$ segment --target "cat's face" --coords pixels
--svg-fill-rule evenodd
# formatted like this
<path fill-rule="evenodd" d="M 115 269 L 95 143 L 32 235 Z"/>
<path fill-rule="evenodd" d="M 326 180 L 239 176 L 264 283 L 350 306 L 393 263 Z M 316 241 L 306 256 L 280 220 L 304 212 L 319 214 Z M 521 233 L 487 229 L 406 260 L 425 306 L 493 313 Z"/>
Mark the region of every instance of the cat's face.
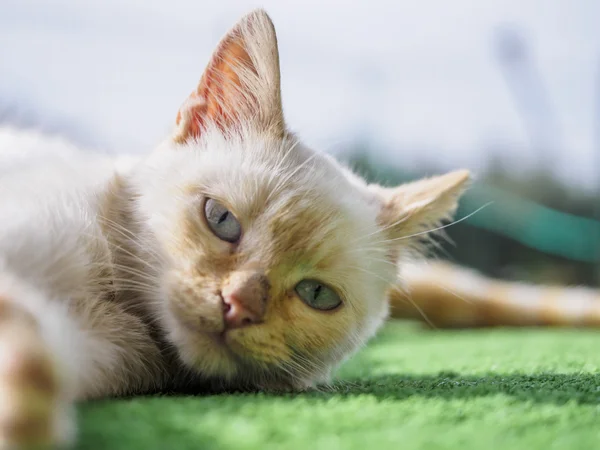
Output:
<path fill-rule="evenodd" d="M 463 172 L 391 190 L 368 185 L 325 155 L 306 148 L 285 129 L 281 108 L 277 48 L 274 30 L 265 12 L 257 11 L 244 18 L 221 42 L 199 85 L 179 112 L 176 133 L 148 159 L 140 173 L 140 210 L 147 218 L 147 229 L 162 256 L 159 271 L 160 294 L 157 312 L 167 333 L 185 364 L 206 376 L 259 387 L 302 387 L 327 380 L 330 370 L 372 336 L 387 314 L 386 290 L 396 277 L 396 264 L 412 241 L 404 238 L 440 220 L 454 209 L 457 197 L 467 176 Z"/>

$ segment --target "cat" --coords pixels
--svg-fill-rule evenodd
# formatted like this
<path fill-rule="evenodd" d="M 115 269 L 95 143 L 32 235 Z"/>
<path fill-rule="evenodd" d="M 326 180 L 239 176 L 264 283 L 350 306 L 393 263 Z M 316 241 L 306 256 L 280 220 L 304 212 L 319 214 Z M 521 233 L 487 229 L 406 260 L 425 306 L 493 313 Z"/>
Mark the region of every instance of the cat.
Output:
<path fill-rule="evenodd" d="M 177 112 L 173 133 L 148 155 L 134 161 L 71 151 L 42 159 L 30 158 L 2 172 L 0 183 L 0 448 L 25 448 L 30 445 L 69 445 L 76 437 L 73 406 L 77 401 L 208 385 L 222 389 L 303 390 L 329 381 L 336 367 L 374 335 L 388 314 L 387 289 L 397 281 L 398 267 L 415 255 L 426 232 L 454 215 L 459 197 L 469 183 L 469 173 L 463 170 L 391 188 L 368 184 L 326 154 L 307 148 L 288 128 L 282 114 L 277 40 L 272 22 L 263 10 L 255 10 L 240 20 L 220 41 L 197 87 Z"/>

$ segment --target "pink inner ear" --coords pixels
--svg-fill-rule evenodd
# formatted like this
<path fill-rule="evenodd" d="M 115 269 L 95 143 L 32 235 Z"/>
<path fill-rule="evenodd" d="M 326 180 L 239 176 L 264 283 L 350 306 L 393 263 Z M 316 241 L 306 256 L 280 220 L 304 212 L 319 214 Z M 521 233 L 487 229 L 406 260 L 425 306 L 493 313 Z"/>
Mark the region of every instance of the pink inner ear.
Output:
<path fill-rule="evenodd" d="M 204 73 L 196 90 L 188 98 L 177 114 L 176 124 L 181 127 L 176 140 L 182 142 L 192 138 L 198 138 L 211 122 L 224 130 L 239 122 L 242 116 L 248 116 L 256 112 L 258 108 L 256 99 L 242 79 L 248 72 L 257 75 L 250 56 L 245 46 L 244 40 L 238 29 L 234 29 L 221 42 Z"/>
<path fill-rule="evenodd" d="M 203 117 L 205 117 L 207 104 L 196 92 L 193 92 L 179 110 L 177 114 L 176 123 L 181 129 L 181 133 L 177 136 L 176 140 L 182 143 L 191 138 L 199 137 L 201 129 L 205 126 Z M 182 124 L 182 120 L 186 122 Z"/>

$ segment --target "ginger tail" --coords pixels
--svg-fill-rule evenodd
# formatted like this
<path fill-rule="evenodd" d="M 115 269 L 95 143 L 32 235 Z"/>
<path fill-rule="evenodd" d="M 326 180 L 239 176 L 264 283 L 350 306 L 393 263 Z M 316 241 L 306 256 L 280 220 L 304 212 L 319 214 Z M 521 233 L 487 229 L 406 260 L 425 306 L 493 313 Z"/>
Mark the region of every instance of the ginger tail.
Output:
<path fill-rule="evenodd" d="M 433 328 L 463 328 L 505 326 L 545 326 L 600 327 L 600 292 L 590 288 L 579 287 L 547 286 L 494 280 L 483 276 L 474 271 L 445 263 L 437 262 L 426 262 L 419 264 L 411 264 L 405 267 L 401 273 L 402 286 L 394 286 L 389 293 L 392 318 L 411 319 L 421 320 Z"/>

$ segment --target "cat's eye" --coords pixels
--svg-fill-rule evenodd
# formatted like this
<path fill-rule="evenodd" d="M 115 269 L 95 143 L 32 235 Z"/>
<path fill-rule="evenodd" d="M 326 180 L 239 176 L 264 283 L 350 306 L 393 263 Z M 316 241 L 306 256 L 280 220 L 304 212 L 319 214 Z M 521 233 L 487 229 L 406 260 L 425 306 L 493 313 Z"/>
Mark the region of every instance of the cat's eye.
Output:
<path fill-rule="evenodd" d="M 218 202 L 210 198 L 205 201 L 204 212 L 207 223 L 212 232 L 220 239 L 227 242 L 234 243 L 238 241 L 241 235 L 241 225 L 234 215 L 224 206 Z"/>
<path fill-rule="evenodd" d="M 342 302 L 340 298 L 333 289 L 318 281 L 309 279 L 300 281 L 296 286 L 295 290 L 298 296 L 309 306 L 315 309 L 326 311 L 327 310 L 332 310 L 338 307 Z"/>

